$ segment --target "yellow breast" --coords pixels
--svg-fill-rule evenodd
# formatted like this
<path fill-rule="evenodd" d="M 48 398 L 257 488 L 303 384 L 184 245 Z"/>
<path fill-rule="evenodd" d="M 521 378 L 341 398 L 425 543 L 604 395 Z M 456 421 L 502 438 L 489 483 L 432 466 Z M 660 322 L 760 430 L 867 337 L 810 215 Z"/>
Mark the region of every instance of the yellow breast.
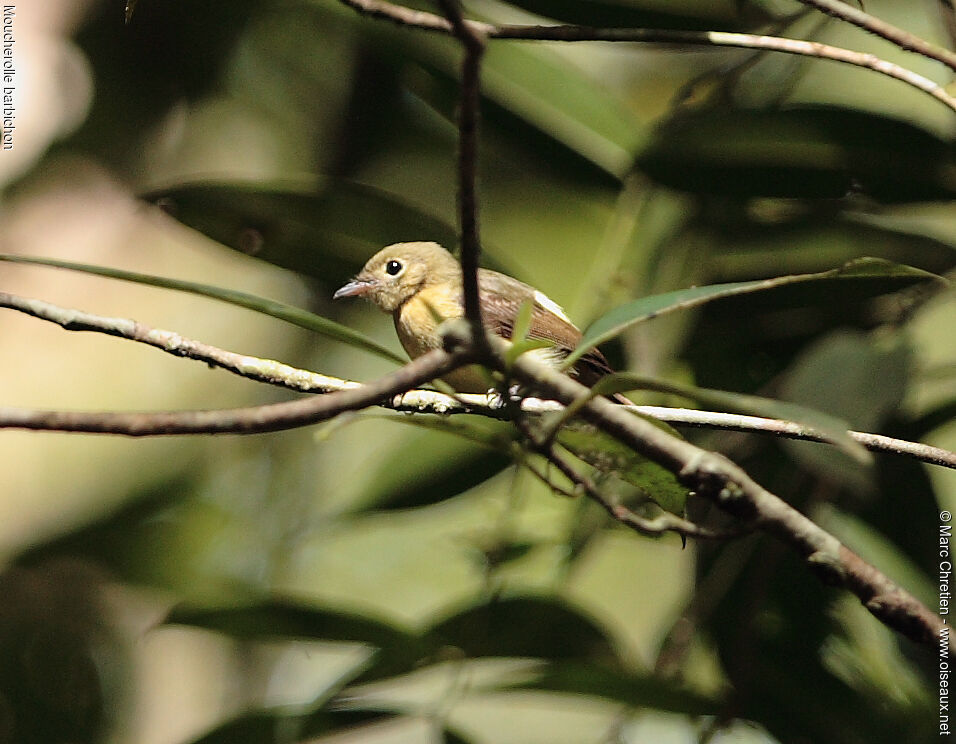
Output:
<path fill-rule="evenodd" d="M 441 347 L 441 340 L 437 330 L 439 324 L 446 319 L 461 317 L 463 311 L 457 301 L 457 292 L 441 287 L 429 287 L 419 292 L 399 308 L 394 314 L 395 327 L 401 343 L 411 358 L 416 358 L 432 349 Z"/>
<path fill-rule="evenodd" d="M 393 316 L 398 337 L 403 347 L 411 358 L 416 358 L 435 348 L 441 348 L 442 342 L 437 330 L 443 320 L 460 317 L 464 314 L 457 300 L 457 291 L 439 287 L 430 287 L 421 291 L 399 308 Z M 491 386 L 490 380 L 480 367 L 472 364 L 450 374 L 443 379 L 459 392 L 485 393 Z"/>

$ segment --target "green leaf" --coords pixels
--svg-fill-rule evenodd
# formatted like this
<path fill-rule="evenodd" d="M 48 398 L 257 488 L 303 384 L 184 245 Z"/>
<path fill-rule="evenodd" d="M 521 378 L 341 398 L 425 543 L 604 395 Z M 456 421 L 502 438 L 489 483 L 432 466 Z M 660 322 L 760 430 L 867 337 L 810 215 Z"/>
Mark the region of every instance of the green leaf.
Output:
<path fill-rule="evenodd" d="M 650 3 L 639 0 L 515 0 L 512 4 L 536 14 L 566 23 L 605 27 L 642 27 L 659 29 L 708 30 L 718 27 L 724 30 L 742 30 L 754 24 L 770 21 L 773 17 L 761 9 L 752 6 L 747 8 L 746 20 L 750 24 L 745 24 L 738 4 L 731 2 L 697 2 L 691 1 L 660 3 Z M 661 11 L 653 6 L 667 9 Z"/>
<path fill-rule="evenodd" d="M 631 167 L 633 158 L 645 135 L 643 123 L 626 109 L 622 100 L 598 79 L 586 74 L 563 58 L 558 52 L 543 45 L 496 44 L 490 47 L 483 64 L 482 91 L 484 95 L 617 178 L 623 178 Z"/>
<path fill-rule="evenodd" d="M 217 631 L 243 640 L 286 638 L 363 642 L 382 647 L 408 642 L 413 637 L 391 624 L 355 614 L 321 608 L 289 599 L 276 598 L 245 606 L 222 608 L 207 608 L 184 606 L 175 607 L 165 619 L 165 623 L 195 626 Z"/>
<path fill-rule="evenodd" d="M 559 51 L 540 44 L 494 44 L 489 46 L 482 63 L 482 96 L 489 104 L 489 117 L 514 116 L 505 128 L 514 132 L 516 123 L 530 125 L 570 152 L 584 159 L 615 179 L 621 179 L 630 171 L 634 156 L 646 136 L 646 123 L 633 114 L 624 98 L 596 76 L 581 69 Z M 453 121 L 460 65 L 458 46 L 452 40 L 436 34 L 415 35 L 380 24 L 364 24 L 363 29 L 373 36 L 378 48 L 392 47 L 392 64 L 407 66 L 410 59 L 420 66 L 406 81 L 413 93 L 429 103 L 444 117 Z M 473 18 L 495 21 L 501 11 L 486 4 Z M 548 148 L 553 158 L 554 148 Z"/>
<path fill-rule="evenodd" d="M 605 631 L 581 610 L 553 597 L 512 597 L 468 607 L 433 626 L 427 636 L 433 644 L 456 647 L 469 657 L 491 656 L 498 657 L 528 657 L 599 660 L 609 662 L 616 659 L 614 648 Z"/>
<path fill-rule="evenodd" d="M 103 566 L 117 579 L 130 583 L 165 587 L 163 566 L 171 564 L 179 569 L 180 564 L 168 558 L 159 558 L 172 542 L 159 535 L 171 520 L 169 515 L 196 495 L 202 480 L 198 471 L 186 469 L 167 478 L 144 484 L 129 493 L 121 504 L 85 524 L 75 525 L 63 533 L 29 547 L 17 556 L 16 563 L 23 566 L 40 565 L 66 555 Z"/>
<path fill-rule="evenodd" d="M 337 285 L 363 265 L 367 259 L 385 245 L 401 241 L 434 240 L 450 248 L 458 243 L 455 230 L 445 222 L 409 204 L 394 194 L 345 180 L 326 177 L 317 179 L 291 179 L 270 183 L 237 180 L 207 181 L 179 184 L 149 192 L 142 197 L 159 206 L 180 222 L 225 245 L 276 265 Z"/>
<path fill-rule="evenodd" d="M 603 474 L 612 475 L 639 489 L 644 496 L 653 501 L 666 511 L 683 516 L 689 490 L 677 480 L 676 475 L 660 465 L 636 453 L 627 446 L 589 424 L 575 423 L 560 429 L 556 440 L 576 456 Z"/>
<path fill-rule="evenodd" d="M 291 599 L 275 598 L 244 606 L 221 608 L 176 607 L 169 614 L 164 623 L 193 626 L 216 631 L 232 637 L 246 640 L 281 639 L 309 639 L 329 641 L 363 643 L 374 647 L 378 650 L 363 677 L 391 675 L 408 671 L 427 653 L 428 648 L 418 636 L 391 623 L 361 614 L 320 607 Z"/>
<path fill-rule="evenodd" d="M 511 343 L 505 352 L 504 359 L 506 365 L 512 365 L 521 355 L 535 350 L 554 347 L 554 342 L 547 339 L 523 339 L 523 340 Z"/>
<path fill-rule="evenodd" d="M 479 445 L 488 449 L 508 454 L 513 452 L 512 445 L 517 436 L 514 429 L 510 424 L 481 417 L 445 416 L 415 416 L 372 413 L 364 413 L 361 418 L 374 418 L 439 433 L 452 435 Z"/>
<path fill-rule="evenodd" d="M 311 312 L 273 300 L 263 298 L 247 293 L 189 281 L 168 278 L 111 268 L 53 259 L 5 254 L 0 254 L 0 261 L 46 266 L 80 272 L 183 292 L 218 300 L 277 318 L 327 337 L 367 351 L 399 364 L 405 364 L 406 360 L 357 331 Z"/>
<path fill-rule="evenodd" d="M 946 280 L 923 270 L 878 259 L 862 258 L 850 262 L 839 268 L 814 273 L 790 275 L 761 280 L 719 284 L 683 289 L 638 299 L 614 309 L 595 321 L 586 331 L 579 345 L 564 362 L 565 369 L 570 367 L 575 361 L 592 348 L 613 338 L 638 323 L 650 320 L 666 313 L 693 308 L 718 299 L 768 290 L 799 283 L 838 279 L 882 279 L 891 278 L 904 280 L 925 279 Z"/>
<path fill-rule="evenodd" d="M 534 306 L 534 301 L 530 299 L 526 299 L 521 305 L 515 317 L 512 330 L 511 339 L 513 343 L 526 340 L 531 329 Z"/>
<path fill-rule="evenodd" d="M 447 417 L 371 414 L 362 415 L 361 419 L 372 419 L 406 425 L 423 431 L 403 437 L 402 441 L 384 453 L 374 467 L 375 473 L 366 489 L 359 509 L 389 510 L 415 508 L 441 502 L 461 494 L 493 477 L 513 463 L 511 427 L 503 422 L 481 420 L 463 416 Z M 430 456 L 424 461 L 421 456 L 424 451 Z"/>
<path fill-rule="evenodd" d="M 726 701 L 696 693 L 663 678 L 590 664 L 582 664 L 573 660 L 555 662 L 547 665 L 541 674 L 529 681 L 512 685 L 510 689 L 527 689 L 601 697 L 631 706 L 696 716 L 707 715 L 719 715 L 725 705 Z"/>
<path fill-rule="evenodd" d="M 719 410 L 788 421 L 799 424 L 803 428 L 811 429 L 861 463 L 868 464 L 872 462 L 872 455 L 849 435 L 849 423 L 835 416 L 798 404 L 750 395 L 678 384 L 630 373 L 615 373 L 600 380 L 591 391 L 591 396 L 628 392 L 634 390 L 646 390 L 671 394 L 694 400 L 703 405 Z"/>
<path fill-rule="evenodd" d="M 842 199 L 852 192 L 885 202 L 948 200 L 956 197 L 956 187 L 947 175 L 956 164 L 956 149 L 949 143 L 912 124 L 876 114 L 831 106 L 806 105 L 774 110 L 742 110 L 723 107 L 691 112 L 682 111 L 662 121 L 653 139 L 637 158 L 638 167 L 663 185 L 687 191 L 725 196 Z"/>
<path fill-rule="evenodd" d="M 787 372 L 780 386 L 780 395 L 799 404 L 817 406 L 844 418 L 855 429 L 866 431 L 878 430 L 882 422 L 898 408 L 907 390 L 911 364 L 910 351 L 905 344 L 885 345 L 860 332 L 839 330 L 821 339 L 803 352 Z M 840 452 L 817 447 L 805 442 L 786 441 L 783 446 L 802 463 L 826 478 L 845 482 L 847 486 L 858 490 L 869 489 L 872 475 L 860 471 L 857 463 L 850 461 Z"/>

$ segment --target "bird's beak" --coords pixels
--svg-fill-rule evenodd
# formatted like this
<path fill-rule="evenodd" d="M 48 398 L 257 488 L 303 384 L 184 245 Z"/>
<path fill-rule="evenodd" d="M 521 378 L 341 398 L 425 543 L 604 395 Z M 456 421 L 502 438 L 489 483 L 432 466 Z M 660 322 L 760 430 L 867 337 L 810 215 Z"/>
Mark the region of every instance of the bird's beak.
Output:
<path fill-rule="evenodd" d="M 340 288 L 333 294 L 333 299 L 339 299 L 344 297 L 361 296 L 365 295 L 371 289 L 374 282 L 373 280 L 357 277 Z"/>

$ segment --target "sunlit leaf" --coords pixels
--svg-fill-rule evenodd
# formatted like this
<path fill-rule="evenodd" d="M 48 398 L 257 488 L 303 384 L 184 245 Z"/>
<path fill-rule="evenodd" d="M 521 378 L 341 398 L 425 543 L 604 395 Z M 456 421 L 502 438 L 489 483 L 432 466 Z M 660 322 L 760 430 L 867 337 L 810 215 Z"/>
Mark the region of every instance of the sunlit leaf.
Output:
<path fill-rule="evenodd" d="M 359 725 L 383 720 L 392 716 L 376 711 L 348 710 L 321 710 L 308 715 L 291 715 L 278 711 L 264 710 L 244 714 L 223 723 L 194 740 L 189 744 L 288 744 L 300 741 L 303 736 L 311 737 L 345 732 Z"/>
<path fill-rule="evenodd" d="M 676 475 L 660 465 L 637 453 L 609 435 L 590 425 L 576 422 L 561 429 L 557 435 L 557 441 L 576 456 L 593 467 L 600 473 L 613 476 L 637 488 L 645 498 L 650 499 L 663 509 L 674 514 L 683 515 L 687 497 L 690 491 L 677 480 Z"/>
<path fill-rule="evenodd" d="M 355 330 L 318 315 L 290 305 L 243 292 L 190 281 L 174 279 L 111 268 L 45 258 L 4 254 L 0 254 L 0 261 L 46 266 L 70 270 L 151 286 L 180 291 L 221 301 L 277 318 L 327 337 L 367 351 L 399 364 L 404 364 L 406 360 Z"/>

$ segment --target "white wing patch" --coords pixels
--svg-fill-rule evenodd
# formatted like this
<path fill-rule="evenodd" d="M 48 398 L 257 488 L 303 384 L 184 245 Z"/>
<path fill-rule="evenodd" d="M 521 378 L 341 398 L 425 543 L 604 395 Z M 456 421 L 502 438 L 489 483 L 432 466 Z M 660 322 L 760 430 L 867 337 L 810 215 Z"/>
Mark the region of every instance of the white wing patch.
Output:
<path fill-rule="evenodd" d="M 535 302 L 541 307 L 556 315 L 568 323 L 573 325 L 571 321 L 560 306 L 548 297 L 538 290 L 535 290 L 534 295 Z"/>
<path fill-rule="evenodd" d="M 556 368 L 560 366 L 564 359 L 565 355 L 558 349 L 554 347 L 543 347 L 545 348 L 535 349 L 526 352 L 527 356 L 534 358 L 551 366 Z"/>

